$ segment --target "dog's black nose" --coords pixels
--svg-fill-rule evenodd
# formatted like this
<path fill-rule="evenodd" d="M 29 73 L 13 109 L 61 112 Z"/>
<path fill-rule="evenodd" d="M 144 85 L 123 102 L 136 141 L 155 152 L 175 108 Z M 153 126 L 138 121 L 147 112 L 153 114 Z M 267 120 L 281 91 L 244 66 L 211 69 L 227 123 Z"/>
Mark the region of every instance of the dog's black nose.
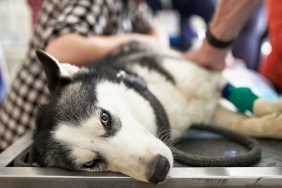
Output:
<path fill-rule="evenodd" d="M 165 180 L 166 176 L 170 169 L 170 165 L 168 160 L 166 158 L 161 155 L 157 155 L 153 160 L 152 164 L 153 168 L 153 172 L 150 178 L 149 177 L 149 182 L 154 183 L 152 184 L 157 184 Z"/>

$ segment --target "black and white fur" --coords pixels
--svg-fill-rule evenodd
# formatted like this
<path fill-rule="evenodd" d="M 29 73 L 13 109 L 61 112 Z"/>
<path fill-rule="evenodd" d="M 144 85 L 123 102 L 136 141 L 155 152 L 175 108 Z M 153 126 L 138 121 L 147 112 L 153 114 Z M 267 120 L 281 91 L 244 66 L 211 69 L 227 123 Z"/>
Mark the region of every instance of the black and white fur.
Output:
<path fill-rule="evenodd" d="M 137 90 L 127 84 L 119 77 L 123 74 L 128 74 L 145 81 L 148 88 L 159 101 L 166 112 L 169 121 L 172 138 L 180 137 L 192 124 L 210 124 L 220 126 L 253 136 L 281 138 L 282 134 L 282 118 L 276 112 L 281 111 L 281 102 L 271 103 L 259 99 L 254 109 L 258 116 L 250 117 L 230 111 L 219 105 L 220 89 L 225 81 L 219 73 L 206 70 L 186 60 L 180 55 L 172 51 L 161 52 L 155 49 L 139 43 L 134 42 L 122 46 L 115 52 L 100 62 L 93 63 L 90 67 L 79 68 L 75 66 L 60 63 L 54 58 L 42 51 L 37 51 L 37 56 L 43 65 L 48 81 L 48 85 L 52 95 L 49 104 L 42 106 L 37 121 L 37 130 L 34 137 L 35 149 L 40 165 L 51 167 L 51 166 L 74 170 L 107 171 L 121 172 L 138 180 L 154 183 L 159 183 L 165 180 L 166 176 L 173 164 L 173 156 L 169 147 L 158 138 L 158 118 L 154 109 L 154 103 L 150 102 Z M 264 110 L 267 105 L 270 107 Z"/>

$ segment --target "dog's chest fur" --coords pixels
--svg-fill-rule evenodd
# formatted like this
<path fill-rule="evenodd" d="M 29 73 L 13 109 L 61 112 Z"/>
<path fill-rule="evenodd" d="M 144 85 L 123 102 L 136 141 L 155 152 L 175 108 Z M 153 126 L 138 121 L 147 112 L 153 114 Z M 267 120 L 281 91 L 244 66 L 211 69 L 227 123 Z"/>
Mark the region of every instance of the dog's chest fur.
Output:
<path fill-rule="evenodd" d="M 173 137 L 177 137 L 184 133 L 191 124 L 200 123 L 208 124 L 210 121 L 220 96 L 219 88 L 223 79 L 219 74 L 210 72 L 180 58 L 167 56 L 151 63 L 157 63 L 164 71 L 172 77 L 173 81 L 169 80 L 161 71 L 157 71 L 153 68 L 138 63 L 127 64 L 127 69 L 136 74 L 145 80 L 149 89 L 159 100 L 163 106 L 167 114 L 171 128 L 172 134 Z"/>

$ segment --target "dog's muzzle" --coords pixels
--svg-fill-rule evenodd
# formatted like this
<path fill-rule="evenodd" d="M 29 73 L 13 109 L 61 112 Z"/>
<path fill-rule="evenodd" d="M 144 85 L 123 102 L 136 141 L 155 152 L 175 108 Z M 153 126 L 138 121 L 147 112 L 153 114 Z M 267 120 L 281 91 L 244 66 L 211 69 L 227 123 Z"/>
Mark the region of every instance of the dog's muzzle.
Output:
<path fill-rule="evenodd" d="M 164 157 L 161 155 L 157 155 L 153 160 L 152 165 L 153 169 L 153 172 L 150 178 L 149 177 L 149 182 L 154 183 L 152 184 L 157 184 L 165 180 L 166 177 L 170 169 L 170 165 L 168 160 Z"/>

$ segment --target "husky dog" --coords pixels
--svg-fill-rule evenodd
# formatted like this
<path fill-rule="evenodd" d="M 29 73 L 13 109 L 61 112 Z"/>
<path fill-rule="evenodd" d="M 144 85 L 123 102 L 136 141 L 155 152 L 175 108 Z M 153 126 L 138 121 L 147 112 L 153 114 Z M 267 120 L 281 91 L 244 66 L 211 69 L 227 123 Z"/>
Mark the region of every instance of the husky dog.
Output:
<path fill-rule="evenodd" d="M 80 68 L 69 64 L 61 64 L 56 59 L 42 51 L 37 51 L 37 55 L 44 68 L 48 82 L 48 86 L 51 93 L 50 103 L 41 107 L 37 121 L 37 129 L 34 136 L 34 146 L 38 156 L 38 162 L 41 166 L 56 167 L 74 170 L 101 171 L 109 171 L 120 172 L 139 180 L 156 184 L 164 181 L 170 169 L 173 165 L 173 155 L 171 149 L 158 137 L 158 130 L 162 129 L 161 133 L 170 130 L 173 139 L 179 137 L 193 124 L 201 124 L 214 125 L 230 129 L 250 136 L 276 138 L 282 138 L 282 116 L 278 113 L 282 111 L 282 101 L 270 102 L 260 99 L 254 103 L 254 116 L 248 116 L 231 111 L 220 105 L 221 89 L 225 82 L 221 74 L 204 69 L 186 60 L 176 52 L 169 50 L 163 52 L 140 43 L 133 42 L 122 46 L 118 50 L 99 62 L 95 62 L 89 67 Z M 167 121 L 170 127 L 161 128 Z M 164 110 L 166 117 L 158 109 Z"/>

